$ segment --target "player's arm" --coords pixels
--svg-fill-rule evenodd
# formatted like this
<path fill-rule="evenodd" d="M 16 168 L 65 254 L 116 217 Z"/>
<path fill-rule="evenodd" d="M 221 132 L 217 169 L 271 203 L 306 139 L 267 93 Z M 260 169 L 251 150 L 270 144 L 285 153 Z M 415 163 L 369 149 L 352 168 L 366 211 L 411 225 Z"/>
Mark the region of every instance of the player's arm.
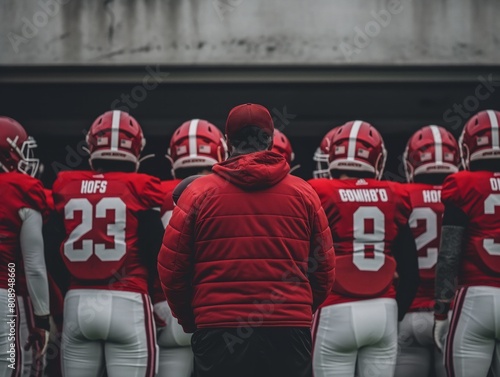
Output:
<path fill-rule="evenodd" d="M 69 286 L 70 276 L 69 272 L 66 267 L 60 253 L 60 247 L 66 236 L 63 220 L 57 212 L 53 211 L 44 225 L 43 230 L 45 260 L 51 262 L 47 264 L 47 270 L 59 288 L 64 294 L 67 290 Z"/>
<path fill-rule="evenodd" d="M 450 304 L 453 298 L 456 288 L 456 282 L 459 270 L 462 252 L 462 244 L 465 230 L 468 220 L 466 214 L 460 209 L 451 204 L 446 204 L 443 218 L 439 251 L 436 269 L 435 288 L 435 297 L 436 301 L 435 310 L 435 315 L 437 319 L 446 319 L 450 308 Z"/>
<path fill-rule="evenodd" d="M 42 213 L 30 208 L 22 208 L 18 211 L 22 222 L 20 234 L 20 243 L 27 283 L 28 292 L 32 301 L 35 315 L 35 328 L 30 335 L 28 341 L 29 346 L 37 347 L 38 351 L 38 357 L 44 354 L 47 346 L 48 338 L 48 332 L 50 328 L 49 321 L 49 294 L 47 273 L 44 256 L 43 225 Z"/>
<path fill-rule="evenodd" d="M 162 239 L 164 234 L 164 230 L 159 210 L 155 209 L 150 209 L 148 210 L 139 212 L 137 216 L 138 220 L 138 230 L 139 246 L 143 262 L 148 269 L 148 275 L 150 279 L 150 284 L 153 283 L 157 275 L 157 270 L 156 266 L 157 262 L 158 254 L 162 244 Z"/>
<path fill-rule="evenodd" d="M 326 215 L 316 194 L 313 202 L 314 207 L 313 229 L 311 241 L 309 270 L 308 274 L 313 296 L 313 312 L 324 302 L 328 295 L 332 290 L 335 278 L 335 256 L 331 232 Z"/>
<path fill-rule="evenodd" d="M 393 247 L 392 252 L 396 260 L 397 265 L 396 269 L 399 276 L 399 282 L 397 288 L 396 299 L 398 307 L 398 320 L 401 321 L 410 307 L 417 292 L 420 280 L 419 276 L 418 261 L 418 256 L 415 241 L 409 225 L 405 224 L 399 228 L 399 232 Z"/>

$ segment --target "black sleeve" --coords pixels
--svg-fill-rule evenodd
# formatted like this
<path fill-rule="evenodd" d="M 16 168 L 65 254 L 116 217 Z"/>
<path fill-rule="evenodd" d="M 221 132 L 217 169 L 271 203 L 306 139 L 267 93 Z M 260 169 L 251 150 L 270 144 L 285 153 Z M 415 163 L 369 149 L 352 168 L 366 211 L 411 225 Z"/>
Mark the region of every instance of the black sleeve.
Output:
<path fill-rule="evenodd" d="M 49 217 L 48 221 L 44 225 L 43 229 L 44 243 L 44 251 L 47 270 L 50 275 L 53 279 L 58 287 L 60 288 L 63 295 L 67 292 L 70 282 L 70 274 L 65 265 L 60 253 L 61 245 L 66 236 L 64 224 L 62 218 L 56 212 L 52 212 Z"/>
<path fill-rule="evenodd" d="M 398 320 L 401 321 L 412 303 L 417 291 L 420 282 L 418 264 L 418 256 L 414 238 L 409 225 L 406 225 L 400 229 L 397 239 L 395 241 L 392 251 L 397 263 L 397 272 L 399 276 L 399 282 L 397 288 L 396 299 L 398 307 Z"/>
<path fill-rule="evenodd" d="M 164 228 L 161 219 L 160 211 L 151 209 L 150 210 L 144 211 L 138 213 L 138 233 L 140 253 L 142 259 L 148 270 L 149 283 L 152 284 L 157 274 L 157 259 L 161 246 L 164 233 Z"/>
<path fill-rule="evenodd" d="M 461 210 L 455 206 L 449 204 L 445 206 L 438 259 L 436 268 L 435 295 L 436 300 L 450 302 L 453 298 L 456 288 L 457 278 L 459 270 L 462 252 L 462 247 L 465 230 L 468 220 L 466 214 Z"/>
<path fill-rule="evenodd" d="M 466 214 L 459 208 L 451 204 L 447 204 L 445 207 L 442 224 L 444 226 L 448 225 L 466 227 L 468 222 L 468 218 Z"/>

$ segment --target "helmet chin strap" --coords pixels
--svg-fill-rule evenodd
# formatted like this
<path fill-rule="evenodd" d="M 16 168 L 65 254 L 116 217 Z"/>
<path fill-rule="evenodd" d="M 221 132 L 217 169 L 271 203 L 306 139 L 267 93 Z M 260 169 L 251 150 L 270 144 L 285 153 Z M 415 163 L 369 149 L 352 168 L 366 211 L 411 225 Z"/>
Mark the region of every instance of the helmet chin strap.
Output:
<path fill-rule="evenodd" d="M 146 155 L 142 157 L 137 161 L 140 163 L 141 163 L 146 160 L 152 158 L 156 157 L 155 156 L 155 154 L 149 154 L 147 155 Z"/>
<path fill-rule="evenodd" d="M 302 165 L 298 164 L 296 165 L 292 167 L 291 167 L 289 172 L 290 174 L 294 171 L 300 168 L 301 166 Z"/>

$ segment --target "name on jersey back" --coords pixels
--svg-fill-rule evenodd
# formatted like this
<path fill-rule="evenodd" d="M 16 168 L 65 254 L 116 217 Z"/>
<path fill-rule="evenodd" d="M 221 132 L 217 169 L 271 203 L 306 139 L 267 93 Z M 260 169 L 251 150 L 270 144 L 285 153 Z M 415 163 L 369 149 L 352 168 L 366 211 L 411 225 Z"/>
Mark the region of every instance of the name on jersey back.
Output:
<path fill-rule="evenodd" d="M 81 194 L 94 194 L 99 192 L 100 193 L 105 193 L 107 188 L 107 181 L 105 180 L 83 180 L 81 183 Z"/>
<path fill-rule="evenodd" d="M 386 189 L 382 188 L 374 188 L 372 189 L 340 189 L 339 193 L 341 201 L 346 202 L 388 202 L 388 197 Z"/>
<path fill-rule="evenodd" d="M 441 201 L 441 190 L 423 190 L 422 193 L 424 203 L 440 203 Z"/>
<path fill-rule="evenodd" d="M 492 191 L 500 191 L 500 178 L 498 178 L 492 177 L 494 178 L 490 178 L 490 184 Z"/>

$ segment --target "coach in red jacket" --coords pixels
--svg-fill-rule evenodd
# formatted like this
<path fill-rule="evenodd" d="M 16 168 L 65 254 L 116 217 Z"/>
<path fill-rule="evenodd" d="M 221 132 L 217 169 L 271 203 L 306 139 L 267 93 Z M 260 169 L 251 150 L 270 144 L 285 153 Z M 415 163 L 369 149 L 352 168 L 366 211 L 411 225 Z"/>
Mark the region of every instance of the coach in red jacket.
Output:
<path fill-rule="evenodd" d="M 213 167 L 213 174 L 199 178 L 192 182 L 181 196 L 166 230 L 158 261 L 158 267 L 163 289 L 173 313 L 186 332 L 194 332 L 192 342 L 197 376 L 274 376 L 311 376 L 311 342 L 310 331 L 312 314 L 328 295 L 334 282 L 334 252 L 327 220 L 317 195 L 305 181 L 289 174 L 289 166 L 282 156 L 271 151 L 274 128 L 270 114 L 265 107 L 254 104 L 243 104 L 232 109 L 227 118 L 226 131 L 231 158 Z"/>

